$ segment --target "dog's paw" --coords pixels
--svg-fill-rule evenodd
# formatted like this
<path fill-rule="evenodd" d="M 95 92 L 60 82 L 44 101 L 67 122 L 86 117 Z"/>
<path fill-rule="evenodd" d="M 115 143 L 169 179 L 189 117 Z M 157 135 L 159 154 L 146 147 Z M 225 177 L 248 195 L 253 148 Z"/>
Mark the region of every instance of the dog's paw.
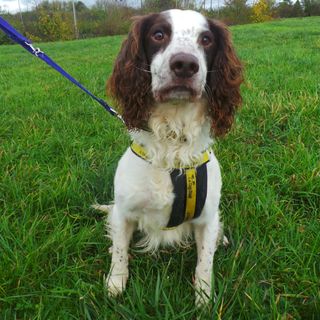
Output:
<path fill-rule="evenodd" d="M 128 273 L 121 273 L 114 274 L 113 272 L 107 276 L 106 281 L 106 286 L 108 293 L 109 296 L 111 297 L 115 297 L 121 294 L 125 289 L 128 278 Z"/>
<path fill-rule="evenodd" d="M 206 281 L 197 277 L 196 276 L 194 285 L 195 289 L 195 304 L 197 308 L 202 308 L 206 306 L 211 300 L 212 299 L 211 294 L 211 288 L 210 283 L 209 283 Z"/>

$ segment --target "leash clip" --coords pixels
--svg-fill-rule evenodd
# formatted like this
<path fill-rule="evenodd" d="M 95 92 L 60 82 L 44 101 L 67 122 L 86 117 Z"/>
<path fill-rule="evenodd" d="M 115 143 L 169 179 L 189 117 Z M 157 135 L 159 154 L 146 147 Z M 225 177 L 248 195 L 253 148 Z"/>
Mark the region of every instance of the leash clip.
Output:
<path fill-rule="evenodd" d="M 32 44 L 27 42 L 25 42 L 26 45 L 30 47 L 33 52 L 32 52 L 37 58 L 40 53 L 45 53 L 39 49 L 41 48 L 34 48 Z"/>

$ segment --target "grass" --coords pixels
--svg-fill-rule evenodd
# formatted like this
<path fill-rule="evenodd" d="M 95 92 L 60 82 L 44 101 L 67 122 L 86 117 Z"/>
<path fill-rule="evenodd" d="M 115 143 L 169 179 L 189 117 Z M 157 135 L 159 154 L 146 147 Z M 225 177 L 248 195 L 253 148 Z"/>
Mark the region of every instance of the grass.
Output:
<path fill-rule="evenodd" d="M 214 268 L 214 286 L 218 298 L 209 311 L 195 311 L 192 282 L 196 258 L 195 248 L 163 251 L 157 256 L 141 254 L 131 250 L 130 277 L 126 293 L 116 301 L 107 297 L 103 287 L 103 276 L 110 266 L 109 241 L 104 237 L 104 215 L 89 209 L 94 201 L 105 203 L 112 199 L 112 181 L 117 161 L 130 142 L 122 125 L 107 115 L 103 109 L 48 67 L 16 46 L 0 46 L 0 211 L 0 319 L 197 319 L 320 319 L 320 151 L 320 80 L 320 17 L 298 19 L 278 20 L 270 23 L 238 26 L 232 28 L 236 48 L 246 67 L 246 82 L 243 87 L 244 105 L 230 134 L 215 144 L 214 148 L 221 165 L 224 183 L 221 210 L 226 232 L 231 244 L 228 249 L 220 248 L 215 255 Z M 79 41 L 41 44 L 42 49 L 100 97 L 104 97 L 104 86 L 123 37 L 117 36 Z"/>

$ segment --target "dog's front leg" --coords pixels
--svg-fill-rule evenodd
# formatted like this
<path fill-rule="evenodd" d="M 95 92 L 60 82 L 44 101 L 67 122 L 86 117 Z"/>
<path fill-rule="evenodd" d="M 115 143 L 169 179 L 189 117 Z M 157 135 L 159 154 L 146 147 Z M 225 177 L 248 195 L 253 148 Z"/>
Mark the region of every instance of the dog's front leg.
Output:
<path fill-rule="evenodd" d="M 123 214 L 121 213 L 115 204 L 108 221 L 113 245 L 112 246 L 112 258 L 111 267 L 108 275 L 106 281 L 108 291 L 108 295 L 115 296 L 121 293 L 125 288 L 129 273 L 128 268 L 128 251 L 129 245 L 134 229 L 134 223 L 127 220 Z"/>
<path fill-rule="evenodd" d="M 220 224 L 218 214 L 215 219 L 208 224 L 202 225 L 194 225 L 195 238 L 197 247 L 197 252 L 198 256 L 196 269 L 195 274 L 195 298 L 196 298 L 195 302 L 198 307 L 209 302 L 211 295 L 211 288 L 213 263 L 213 259 L 219 238 L 220 230 Z"/>

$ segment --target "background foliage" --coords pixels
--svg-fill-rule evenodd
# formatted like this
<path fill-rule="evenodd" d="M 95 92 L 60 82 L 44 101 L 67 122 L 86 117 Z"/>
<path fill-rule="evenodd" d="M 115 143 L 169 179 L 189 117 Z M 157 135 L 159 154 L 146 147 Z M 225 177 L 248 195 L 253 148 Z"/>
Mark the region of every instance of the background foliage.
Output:
<path fill-rule="evenodd" d="M 72 6 L 71 2 L 61 1 L 51 1 L 45 0 L 37 3 L 30 10 L 21 14 L 10 14 L 0 10 L 1 15 L 23 33 L 35 41 L 44 41 L 67 40 L 77 38 L 79 33 L 79 38 L 87 38 L 106 35 L 125 34 L 128 32 L 131 22 L 130 18 L 135 15 L 145 14 L 151 12 L 157 12 L 171 8 L 197 9 L 209 17 L 219 19 L 230 25 L 235 24 L 242 24 L 267 21 L 275 18 L 290 17 L 296 17 L 320 15 L 320 0 L 297 0 L 293 2 L 290 0 L 282 0 L 280 3 L 273 0 L 257 0 L 253 3 L 246 0 L 227 0 L 218 7 L 214 6 L 204 5 L 206 1 L 166 0 L 155 0 L 131 1 L 129 6 L 126 1 L 104 0 L 96 0 L 95 5 L 89 8 L 83 2 L 79 1 L 75 4 L 77 19 L 77 33 L 74 27 Z M 1 32 L 0 35 L 0 44 L 11 43 L 9 39 Z"/>

